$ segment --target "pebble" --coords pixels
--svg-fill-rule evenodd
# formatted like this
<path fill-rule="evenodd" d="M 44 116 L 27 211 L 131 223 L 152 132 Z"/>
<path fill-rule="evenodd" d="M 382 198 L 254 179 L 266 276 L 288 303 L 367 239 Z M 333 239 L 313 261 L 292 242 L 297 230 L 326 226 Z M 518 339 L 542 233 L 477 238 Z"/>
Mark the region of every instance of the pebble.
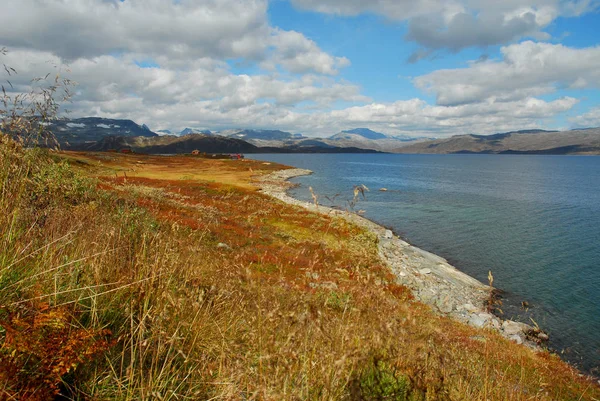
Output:
<path fill-rule="evenodd" d="M 224 243 L 218 243 L 217 246 L 217 248 L 226 249 L 230 249 L 232 248 L 228 245 Z"/>
<path fill-rule="evenodd" d="M 420 268 L 419 273 L 424 275 L 429 274 L 431 274 L 431 269 L 427 268 L 423 268 L 425 269 L 421 269 Z"/>
<path fill-rule="evenodd" d="M 384 237 L 387 239 L 393 239 L 393 234 L 391 230 L 386 230 L 385 233 Z"/>

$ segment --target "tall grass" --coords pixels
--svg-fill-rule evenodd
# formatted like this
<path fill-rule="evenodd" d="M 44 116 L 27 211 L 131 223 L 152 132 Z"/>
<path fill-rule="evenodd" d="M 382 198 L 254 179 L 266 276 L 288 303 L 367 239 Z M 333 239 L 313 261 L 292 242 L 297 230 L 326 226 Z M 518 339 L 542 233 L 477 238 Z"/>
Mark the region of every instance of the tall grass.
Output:
<path fill-rule="evenodd" d="M 397 285 L 377 257 L 377 238 L 348 223 L 296 209 L 244 189 L 209 184 L 155 180 L 131 177 L 92 179 L 47 151 L 24 148 L 3 135 L 0 150 L 2 198 L 0 202 L 0 341 L 0 399 L 52 400 L 58 393 L 69 399 L 137 399 L 391 400 L 511 400 L 598 399 L 598 388 L 556 358 L 515 345 L 493 333 L 477 330 L 434 315 L 426 306 L 413 302 L 408 289 Z"/>

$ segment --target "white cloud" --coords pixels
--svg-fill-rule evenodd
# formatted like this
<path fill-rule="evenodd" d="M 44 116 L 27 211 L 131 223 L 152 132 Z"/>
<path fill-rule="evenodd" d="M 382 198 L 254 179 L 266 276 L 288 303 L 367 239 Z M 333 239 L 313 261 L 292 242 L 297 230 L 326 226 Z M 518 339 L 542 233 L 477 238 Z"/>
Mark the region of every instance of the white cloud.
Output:
<path fill-rule="evenodd" d="M 78 82 L 72 104 L 73 116 L 94 116 L 133 119 L 154 129 L 180 129 L 188 126 L 218 129 L 238 127 L 283 129 L 313 135 L 328 135 L 343 129 L 364 126 L 390 133 L 411 133 L 417 135 L 442 136 L 471 132 L 483 134 L 515 129 L 535 128 L 572 108 L 578 101 L 569 97 L 547 102 L 535 97 L 562 87 L 584 88 L 599 87 L 599 48 L 577 49 L 528 42 L 503 48 L 503 60 L 482 60 L 462 69 L 437 71 L 414 79 L 417 86 L 437 95 L 437 105 L 432 105 L 418 98 L 388 103 L 377 103 L 362 94 L 359 86 L 336 77 L 339 71 L 350 64 L 349 59 L 327 53 L 316 43 L 299 32 L 283 30 L 268 24 L 266 0 L 208 0 L 200 2 L 189 0 L 107 1 L 85 0 L 6 0 L 0 18 L 0 46 L 10 46 L 9 54 L 0 60 L 20 72 L 11 78 L 15 92 L 27 92 L 31 87 L 30 78 L 51 72 L 54 66 L 69 65 L 68 77 Z M 368 4 L 372 12 L 390 11 L 388 17 L 400 19 L 403 10 L 414 19 L 439 10 L 443 24 L 451 24 L 455 15 L 475 8 L 470 2 L 404 1 L 379 0 Z M 483 0 L 480 7 L 505 9 L 508 20 L 527 14 L 528 4 L 520 6 L 516 0 L 507 0 L 500 5 L 490 0 Z M 352 0 L 338 3 L 340 13 L 363 12 L 366 2 Z M 540 6 L 532 20 L 541 26 L 554 18 L 550 10 L 545 17 Z M 250 66 L 247 74 L 236 72 L 232 62 Z M 333 0 L 325 0 L 321 7 L 333 7 Z M 148 61 L 151 68 L 143 68 L 138 64 Z"/>
<path fill-rule="evenodd" d="M 543 30 L 559 16 L 575 16 L 589 11 L 595 7 L 592 0 L 415 0 L 291 0 L 297 7 L 330 14 L 351 16 L 367 13 L 381 15 L 390 20 L 408 22 L 408 32 L 406 38 L 419 44 L 430 51 L 418 51 L 411 57 L 411 61 L 428 56 L 432 50 L 443 49 L 457 51 L 467 47 L 496 45 L 527 37 L 546 40 L 549 36 Z"/>
<path fill-rule="evenodd" d="M 308 39 L 301 33 L 294 31 L 289 31 L 275 30 L 271 42 L 276 50 L 273 58 L 263 63 L 263 67 L 270 69 L 275 69 L 276 65 L 281 65 L 291 72 L 298 73 L 303 73 L 314 71 L 321 74 L 332 75 L 336 75 L 339 68 L 343 68 L 350 65 L 350 61 L 344 57 L 334 57 L 322 51 L 314 41 Z"/>
<path fill-rule="evenodd" d="M 568 87 L 575 88 L 600 88 L 600 47 L 577 49 L 557 45 L 527 41 L 522 43 L 501 48 L 502 60 L 490 60 L 471 64 L 468 68 L 441 70 L 414 79 L 415 86 L 433 93 L 437 96 L 437 103 L 441 105 L 454 105 L 485 101 L 491 99 L 499 101 L 510 101 L 554 92 L 559 89 Z"/>
<path fill-rule="evenodd" d="M 467 133 L 487 134 L 505 130 L 535 128 L 570 109 L 578 102 L 575 98 L 564 98 L 549 102 L 531 97 L 501 102 L 491 99 L 481 102 L 453 106 L 431 105 L 420 98 L 390 103 L 373 103 L 329 111 L 335 102 L 342 100 L 359 104 L 372 101 L 361 95 L 358 86 L 317 75 L 305 75 L 297 78 L 279 79 L 272 75 L 238 75 L 231 73 L 226 64 L 214 61 L 199 63 L 189 70 L 138 67 L 132 58 L 108 56 L 101 56 L 90 59 L 78 59 L 70 65 L 70 76 L 81 83 L 75 88 L 76 96 L 72 105 L 73 116 L 95 116 L 130 119 L 150 126 L 153 130 L 166 129 L 179 130 L 188 126 L 207 128 L 215 130 L 237 127 L 262 128 L 276 128 L 313 135 L 330 135 L 342 129 L 365 126 L 388 133 L 439 136 Z M 61 62 L 55 55 L 34 51 L 16 51 L 10 53 L 4 61 L 18 69 L 20 73 L 13 77 L 14 85 L 23 91 L 27 91 L 32 76 L 43 76 L 52 64 Z M 316 111 L 300 106 L 316 102 Z"/>
<path fill-rule="evenodd" d="M 0 37 L 6 46 L 49 50 L 67 61 L 83 57 L 87 58 L 118 52 L 128 52 L 152 55 L 165 55 L 172 59 L 193 59 L 199 57 L 260 57 L 266 45 L 262 40 L 270 34 L 266 18 L 267 0 L 250 0 L 242 2 L 233 0 L 210 0 L 199 2 L 188 0 L 175 2 L 166 0 L 128 0 L 124 2 L 111 2 L 92 0 L 3 0 L 3 11 L 0 15 Z"/>
<path fill-rule="evenodd" d="M 591 109 L 586 113 L 575 117 L 570 118 L 569 121 L 574 124 L 575 127 L 584 128 L 592 127 L 596 127 L 600 126 L 600 107 L 596 107 Z"/>
<path fill-rule="evenodd" d="M 300 33 L 275 29 L 269 25 L 267 15 L 268 0 L 208 0 L 204 1 L 184 0 L 128 0 L 124 2 L 88 0 L 4 0 L 0 21 L 0 38 L 3 46 L 49 51 L 67 62 L 113 54 L 134 54 L 143 59 L 160 59 L 160 66 L 185 68 L 188 64 L 200 59 L 216 59 L 221 60 L 242 58 L 255 61 L 264 61 L 268 54 L 273 54 L 272 59 L 267 61 L 299 73 L 312 72 L 333 75 L 350 63 L 346 58 L 332 56 L 324 52 L 313 42 Z"/>

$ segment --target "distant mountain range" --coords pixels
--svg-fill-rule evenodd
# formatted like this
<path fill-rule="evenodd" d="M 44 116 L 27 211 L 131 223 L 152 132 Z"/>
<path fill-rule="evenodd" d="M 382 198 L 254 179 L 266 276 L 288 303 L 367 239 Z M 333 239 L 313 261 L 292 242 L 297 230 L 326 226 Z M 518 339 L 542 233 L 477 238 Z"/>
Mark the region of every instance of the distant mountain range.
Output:
<path fill-rule="evenodd" d="M 436 154 L 463 153 L 506 154 L 554 154 L 558 155 L 573 154 L 600 154 L 600 128 L 592 128 L 579 130 L 563 131 L 528 130 L 503 133 L 485 136 L 479 135 L 461 135 L 448 138 L 426 141 L 394 149 L 393 152 L 398 153 Z"/>
<path fill-rule="evenodd" d="M 129 147 L 148 153 L 175 153 L 190 152 L 196 149 L 205 152 L 261 152 L 326 153 L 388 151 L 409 142 L 421 140 L 426 138 L 393 137 L 364 128 L 359 128 L 339 133 L 327 138 L 309 138 L 302 135 L 276 130 L 237 129 L 215 132 L 203 129 L 186 128 L 176 134 L 170 130 L 166 129 L 153 132 L 147 126 L 137 124 L 130 120 L 121 120 L 98 118 L 97 117 L 53 121 L 48 127 L 55 135 L 64 149 L 78 149 L 101 150 Z M 201 144 L 206 148 L 199 148 Z"/>
<path fill-rule="evenodd" d="M 68 120 L 53 121 L 48 127 L 65 149 L 106 150 L 127 147 L 146 153 L 186 153 L 196 150 L 209 153 L 276 153 L 340 153 L 371 152 L 375 151 L 397 153 L 489 153 L 498 154 L 515 153 L 538 154 L 600 154 L 600 128 L 593 128 L 559 132 L 555 131 L 531 130 L 516 131 L 491 135 L 460 135 L 442 139 L 387 135 L 364 128 L 346 130 L 325 138 L 311 138 L 278 130 L 237 129 L 215 132 L 203 129 L 186 128 L 176 135 L 170 130 L 151 131 L 147 126 L 138 124 L 132 121 L 91 117 Z"/>
<path fill-rule="evenodd" d="M 160 154 L 176 154 L 191 153 L 195 150 L 208 153 L 372 153 L 377 151 L 365 149 L 341 147 L 331 148 L 317 147 L 299 147 L 295 146 L 279 147 L 259 147 L 238 138 L 230 138 L 217 135 L 197 134 L 191 134 L 183 136 L 127 137 L 121 136 L 107 136 L 96 142 L 82 144 L 67 148 L 72 150 L 101 151 L 129 149 L 139 153 Z"/>

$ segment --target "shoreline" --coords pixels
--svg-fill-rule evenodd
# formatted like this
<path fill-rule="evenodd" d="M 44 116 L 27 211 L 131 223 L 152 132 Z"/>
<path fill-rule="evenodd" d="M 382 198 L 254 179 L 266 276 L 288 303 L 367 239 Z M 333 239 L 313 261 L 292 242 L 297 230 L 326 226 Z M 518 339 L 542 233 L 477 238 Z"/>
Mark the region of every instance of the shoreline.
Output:
<path fill-rule="evenodd" d="M 524 323 L 502 319 L 488 312 L 485 304 L 493 288 L 458 270 L 442 257 L 416 247 L 401 239 L 390 230 L 372 221 L 357 214 L 299 200 L 289 196 L 286 192 L 294 185 L 288 181 L 293 178 L 313 174 L 310 170 L 293 168 L 274 172 L 259 178 L 257 183 L 261 192 L 286 203 L 304 208 L 314 212 L 345 219 L 364 228 L 377 235 L 380 259 L 385 263 L 396 278 L 396 282 L 410 288 L 416 300 L 428 305 L 437 313 L 479 328 L 488 328 L 496 331 L 510 340 L 537 349 L 542 349 L 541 345 L 548 340 L 548 336 L 539 329 Z"/>

